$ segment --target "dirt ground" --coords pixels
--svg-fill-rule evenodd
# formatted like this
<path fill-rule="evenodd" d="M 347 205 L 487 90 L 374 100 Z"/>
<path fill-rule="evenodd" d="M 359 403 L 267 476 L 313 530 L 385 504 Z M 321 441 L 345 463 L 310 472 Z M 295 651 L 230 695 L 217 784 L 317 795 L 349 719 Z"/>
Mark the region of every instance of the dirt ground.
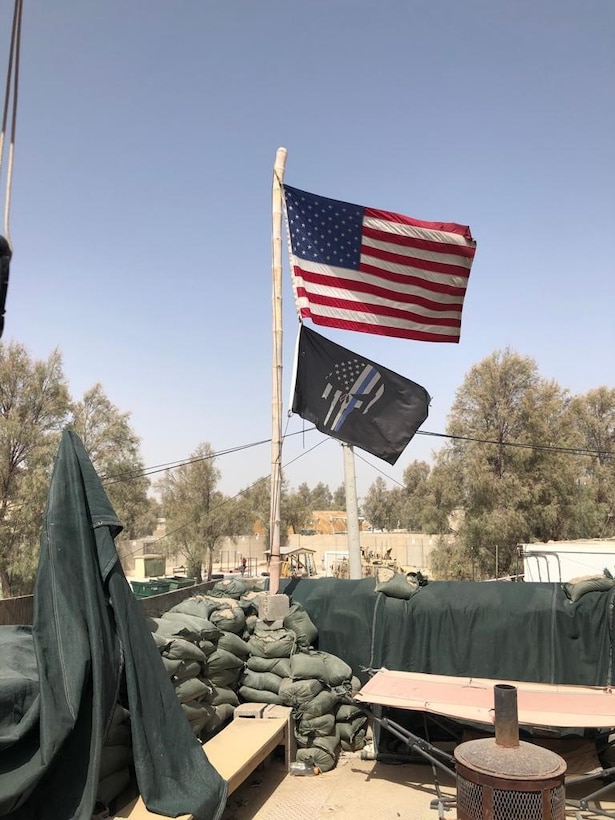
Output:
<path fill-rule="evenodd" d="M 428 763 L 412 763 L 394 764 L 362 759 L 360 753 L 344 754 L 333 771 L 313 777 L 294 777 L 287 774 L 283 759 L 278 750 L 265 764 L 257 769 L 228 799 L 222 820 L 324 820 L 328 818 L 357 820 L 456 820 L 457 814 L 454 804 L 456 792 L 454 779 L 437 769 L 436 776 Z M 615 782 L 604 800 L 594 805 L 604 812 L 579 811 L 578 806 L 566 805 L 566 820 L 596 820 L 601 817 L 615 817 Z M 604 785 L 602 780 L 593 780 L 588 785 L 567 790 L 567 800 L 578 800 Z M 448 806 L 438 798 L 452 799 Z"/>

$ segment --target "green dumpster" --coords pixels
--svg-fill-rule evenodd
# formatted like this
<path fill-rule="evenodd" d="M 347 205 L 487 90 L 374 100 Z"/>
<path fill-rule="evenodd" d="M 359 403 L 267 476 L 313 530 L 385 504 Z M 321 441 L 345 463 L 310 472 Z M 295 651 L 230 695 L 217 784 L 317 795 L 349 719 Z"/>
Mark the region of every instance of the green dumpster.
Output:
<path fill-rule="evenodd" d="M 170 581 L 165 579 L 151 579 L 146 581 L 142 581 L 132 580 L 130 581 L 133 592 L 137 598 L 142 598 L 162 594 L 170 591 Z"/>
<path fill-rule="evenodd" d="M 165 578 L 170 583 L 169 590 L 171 591 L 188 587 L 193 586 L 197 583 L 195 578 L 187 578 L 183 576 L 172 576 Z"/>

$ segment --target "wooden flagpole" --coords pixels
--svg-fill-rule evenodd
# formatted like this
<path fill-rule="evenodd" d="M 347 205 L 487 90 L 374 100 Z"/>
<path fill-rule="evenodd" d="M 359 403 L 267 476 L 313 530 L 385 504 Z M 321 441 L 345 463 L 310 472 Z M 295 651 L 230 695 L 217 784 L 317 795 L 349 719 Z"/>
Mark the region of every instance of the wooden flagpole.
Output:
<path fill-rule="evenodd" d="M 280 535 L 282 475 L 281 465 L 282 447 L 282 207 L 283 199 L 282 186 L 285 170 L 287 151 L 281 146 L 276 153 L 273 176 L 272 193 L 272 287 L 273 333 L 272 400 L 271 492 L 270 507 L 270 573 L 269 594 L 274 596 L 278 592 L 280 575 Z"/>

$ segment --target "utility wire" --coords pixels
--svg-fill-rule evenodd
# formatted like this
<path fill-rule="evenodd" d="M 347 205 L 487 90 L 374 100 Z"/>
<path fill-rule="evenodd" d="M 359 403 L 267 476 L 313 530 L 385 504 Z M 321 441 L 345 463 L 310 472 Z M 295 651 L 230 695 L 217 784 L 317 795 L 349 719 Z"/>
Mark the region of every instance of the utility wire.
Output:
<path fill-rule="evenodd" d="M 486 444 L 504 447 L 518 448 L 582 456 L 612 458 L 615 454 L 608 450 L 595 450 L 587 448 L 512 442 L 502 442 L 495 440 L 476 437 L 454 435 L 425 431 L 418 431 L 416 435 L 421 435 L 449 439 L 455 441 L 462 441 Z M 114 475 L 103 476 L 103 483 L 107 485 L 151 475 L 206 460 L 249 449 L 266 444 L 271 443 L 271 438 L 269 438 L 202 456 L 187 459 L 125 472 Z M 329 439 L 325 438 L 316 445 L 286 464 L 286 467 L 311 452 Z M 317 427 L 311 427 L 289 434 L 284 434 L 283 439 L 315 431 Z M 377 467 L 361 457 L 363 461 L 379 471 Z"/>

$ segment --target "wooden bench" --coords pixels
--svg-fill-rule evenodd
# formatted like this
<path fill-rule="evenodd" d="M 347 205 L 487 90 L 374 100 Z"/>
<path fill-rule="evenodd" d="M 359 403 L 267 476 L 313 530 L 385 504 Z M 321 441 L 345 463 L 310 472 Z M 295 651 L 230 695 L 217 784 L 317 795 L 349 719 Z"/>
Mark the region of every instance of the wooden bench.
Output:
<path fill-rule="evenodd" d="M 278 745 L 284 745 L 287 769 L 295 757 L 296 746 L 291 716 L 291 708 L 260 703 L 243 703 L 235 709 L 234 720 L 210 740 L 203 745 L 204 752 L 213 766 L 227 782 L 229 795 L 250 775 L 253 770 L 269 756 Z M 113 816 L 118 820 L 152 820 L 161 816 L 148 810 L 140 796 L 128 803 Z M 192 815 L 182 815 L 178 820 L 192 820 Z"/>

